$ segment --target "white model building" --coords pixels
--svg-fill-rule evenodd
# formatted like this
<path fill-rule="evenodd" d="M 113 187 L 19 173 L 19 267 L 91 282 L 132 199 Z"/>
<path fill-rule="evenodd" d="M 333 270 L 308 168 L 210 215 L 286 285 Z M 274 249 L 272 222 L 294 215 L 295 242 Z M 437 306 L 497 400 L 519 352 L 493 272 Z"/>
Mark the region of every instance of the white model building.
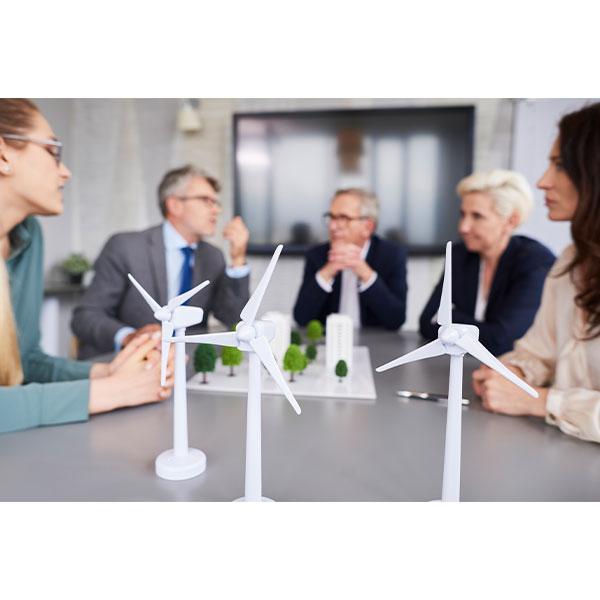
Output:
<path fill-rule="evenodd" d="M 353 319 L 347 315 L 334 313 L 329 315 L 326 320 L 326 372 L 330 374 L 334 373 L 336 364 L 340 360 L 344 360 L 347 364 L 349 371 L 352 367 L 353 343 Z"/>
<path fill-rule="evenodd" d="M 291 315 L 287 315 L 276 311 L 270 311 L 262 315 L 262 320 L 271 321 L 275 324 L 276 330 L 275 337 L 271 340 L 270 345 L 275 358 L 280 366 L 282 367 L 285 353 L 290 345 L 291 331 Z"/>

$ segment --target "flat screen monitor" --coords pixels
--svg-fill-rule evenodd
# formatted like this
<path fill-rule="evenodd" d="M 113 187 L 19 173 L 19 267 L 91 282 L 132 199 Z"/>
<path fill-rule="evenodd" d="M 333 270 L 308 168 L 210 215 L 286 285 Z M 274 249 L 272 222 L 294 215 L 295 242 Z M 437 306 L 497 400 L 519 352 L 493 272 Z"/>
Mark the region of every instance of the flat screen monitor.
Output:
<path fill-rule="evenodd" d="M 474 106 L 469 106 L 263 113 L 234 114 L 234 197 L 236 214 L 241 215 L 250 230 L 249 253 L 271 253 L 276 244 L 283 243 L 285 253 L 304 253 L 309 246 L 329 239 L 324 217 L 336 189 L 365 188 L 378 196 L 380 208 L 376 233 L 383 238 L 395 240 L 405 245 L 411 254 L 442 254 L 446 241 L 458 239 L 457 229 L 460 201 L 455 192 L 458 181 L 472 172 L 474 128 Z"/>

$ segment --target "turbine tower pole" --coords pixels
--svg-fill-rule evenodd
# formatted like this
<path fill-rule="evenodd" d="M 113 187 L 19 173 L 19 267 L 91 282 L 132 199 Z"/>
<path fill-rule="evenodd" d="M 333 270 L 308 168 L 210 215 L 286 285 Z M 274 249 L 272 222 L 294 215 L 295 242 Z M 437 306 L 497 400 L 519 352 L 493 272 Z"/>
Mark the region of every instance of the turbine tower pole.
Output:
<path fill-rule="evenodd" d="M 246 467 L 245 480 L 245 501 L 262 502 L 261 445 L 261 358 L 254 352 L 249 352 L 249 377 L 247 411 Z"/>
<path fill-rule="evenodd" d="M 442 493 L 442 501 L 458 502 L 460 494 L 461 441 L 462 396 L 463 354 L 452 355 L 450 357 L 450 371 L 447 415 Z"/>
<path fill-rule="evenodd" d="M 173 406 L 174 416 L 173 420 L 174 434 L 174 454 L 176 458 L 184 457 L 188 452 L 188 435 L 187 412 L 186 377 L 185 342 L 177 342 L 175 345 L 175 365 L 178 367 L 175 369 L 174 400 Z M 175 335 L 182 338 L 185 334 L 185 328 L 180 328 L 175 330 Z"/>

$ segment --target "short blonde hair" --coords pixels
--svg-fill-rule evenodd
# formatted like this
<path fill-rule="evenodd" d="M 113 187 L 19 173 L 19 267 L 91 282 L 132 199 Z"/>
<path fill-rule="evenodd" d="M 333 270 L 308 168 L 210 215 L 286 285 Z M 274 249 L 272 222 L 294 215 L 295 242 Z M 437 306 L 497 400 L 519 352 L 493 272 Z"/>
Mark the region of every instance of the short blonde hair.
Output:
<path fill-rule="evenodd" d="M 517 213 L 519 225 L 523 224 L 532 213 L 534 202 L 532 189 L 524 176 L 518 172 L 502 169 L 494 169 L 486 172 L 475 173 L 462 179 L 457 185 L 456 192 L 462 199 L 467 193 L 478 192 L 489 194 L 492 199 L 496 213 L 507 220 L 513 213 Z"/>

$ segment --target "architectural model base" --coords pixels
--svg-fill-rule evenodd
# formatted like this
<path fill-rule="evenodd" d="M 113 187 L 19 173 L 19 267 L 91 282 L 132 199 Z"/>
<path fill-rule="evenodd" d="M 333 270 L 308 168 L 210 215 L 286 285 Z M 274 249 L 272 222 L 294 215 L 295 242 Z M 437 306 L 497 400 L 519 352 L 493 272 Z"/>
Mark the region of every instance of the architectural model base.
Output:
<path fill-rule="evenodd" d="M 356 345 L 353 349 L 353 367 L 342 381 L 333 373 L 326 372 L 325 363 L 325 346 L 319 345 L 317 359 L 310 364 L 301 376 L 298 372 L 294 376 L 294 382 L 289 383 L 289 372 L 285 372 L 284 376 L 294 396 L 299 397 L 315 397 L 319 398 L 328 397 L 372 401 L 376 399 L 376 392 L 368 347 Z M 203 374 L 199 373 L 190 378 L 187 383 L 187 389 L 202 392 L 217 392 L 247 394 L 248 364 L 247 359 L 239 366 L 235 368 L 235 375 L 230 377 L 230 367 L 223 366 L 219 358 L 215 372 L 207 373 L 208 383 L 202 384 Z M 261 389 L 263 394 L 274 394 L 281 395 L 281 391 L 273 379 L 262 368 L 262 376 Z"/>
<path fill-rule="evenodd" d="M 190 447 L 183 457 L 176 457 L 173 448 L 162 453 L 156 458 L 155 465 L 155 471 L 158 476 L 167 480 L 183 480 L 192 478 L 204 472 L 206 468 L 206 455 L 201 451 Z"/>
<path fill-rule="evenodd" d="M 241 497 L 236 499 L 232 502 L 249 502 L 245 497 Z M 262 497 L 261 500 L 261 502 L 274 502 L 276 501 L 267 497 Z"/>

